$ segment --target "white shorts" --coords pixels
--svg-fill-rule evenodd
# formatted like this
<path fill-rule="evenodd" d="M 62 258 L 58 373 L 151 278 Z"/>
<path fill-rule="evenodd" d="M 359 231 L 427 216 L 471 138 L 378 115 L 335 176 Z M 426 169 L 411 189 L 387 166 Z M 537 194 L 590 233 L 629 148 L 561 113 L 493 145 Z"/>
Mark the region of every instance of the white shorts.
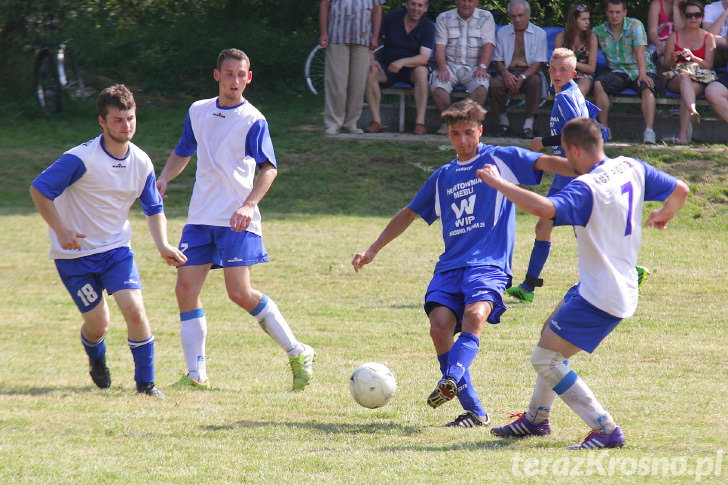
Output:
<path fill-rule="evenodd" d="M 432 73 L 430 87 L 431 93 L 437 88 L 443 88 L 446 92 L 451 93 L 456 86 L 460 85 L 469 93 L 475 91 L 478 87 L 482 86 L 487 90 L 490 84 L 489 78 L 483 79 L 475 79 L 473 76 L 475 69 L 464 65 L 448 63 L 447 68 L 450 73 L 450 81 L 443 83 L 437 77 L 437 70 Z"/>

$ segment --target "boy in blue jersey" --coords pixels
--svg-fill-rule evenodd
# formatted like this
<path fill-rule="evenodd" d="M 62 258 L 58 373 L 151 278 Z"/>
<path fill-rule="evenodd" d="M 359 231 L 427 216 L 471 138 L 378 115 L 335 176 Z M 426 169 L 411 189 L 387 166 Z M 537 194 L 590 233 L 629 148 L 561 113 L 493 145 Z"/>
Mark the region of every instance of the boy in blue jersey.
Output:
<path fill-rule="evenodd" d="M 50 258 L 54 259 L 59 275 L 82 315 L 81 341 L 88 356 L 90 376 L 99 389 L 111 386 L 110 372 L 106 364 L 106 348 L 104 340 L 109 324 L 109 310 L 102 290 L 113 296 L 127 324 L 128 340 L 135 364 L 135 380 L 138 393 L 163 398 L 163 394 L 154 384 L 154 339 L 143 303 L 138 272 L 130 246 L 131 226 L 127 218 L 131 206 L 138 198 L 146 215 L 150 233 L 161 256 L 170 265 L 176 266 L 187 261 L 183 253 L 168 244 L 162 198 L 157 190 L 153 164 L 147 154 L 131 142 L 136 130 L 135 102 L 132 94 L 124 85 L 114 85 L 102 91 L 97 100 L 98 120 L 104 134 L 66 152 L 31 183 L 30 194 L 40 214 L 48 224 L 51 243 Z"/>
<path fill-rule="evenodd" d="M 550 137 L 534 137 L 530 143 L 531 150 L 540 151 L 546 146 L 552 147 L 554 155 L 565 156 L 561 145 L 561 131 L 563 127 L 569 120 L 580 117 L 589 118 L 595 118 L 599 110 L 596 106 L 586 100 L 578 86 L 573 80 L 576 73 L 576 57 L 571 49 L 563 48 L 558 48 L 553 51 L 549 67 L 549 74 L 556 94 L 550 118 Z M 524 281 L 519 285 L 513 286 L 507 289 L 505 293 L 522 301 L 533 302 L 535 288 L 543 285 L 543 280 L 539 277 L 550 253 L 553 224 L 553 220 L 541 218 L 537 223 L 535 229 L 535 239 Z M 548 192 L 548 196 L 554 195 L 573 179 L 556 174 Z"/>
<path fill-rule="evenodd" d="M 641 240 L 641 212 L 645 200 L 664 201 L 663 207 L 652 212 L 645 224 L 662 230 L 683 206 L 690 192 L 686 184 L 640 160 L 624 157 L 608 159 L 603 150 L 602 132 L 597 123 L 589 119 L 579 118 L 567 123 L 562 132 L 562 145 L 573 170 L 581 175 L 552 197 L 544 197 L 516 186 L 498 173 L 497 167 L 487 165 L 477 172 L 478 177 L 501 193 L 523 210 L 543 218 L 553 219 L 555 225 L 573 225 L 577 236 L 579 282 L 571 288 L 544 324 L 539 341 L 531 357 L 531 362 L 538 376 L 527 412 L 516 415 L 518 419 L 510 424 L 492 429 L 491 433 L 500 437 L 542 436 L 550 434 L 549 417 L 553 403 L 557 395 L 590 426 L 591 432 L 582 442 L 569 448 L 576 449 L 614 448 L 623 446 L 625 439 L 622 430 L 597 400 L 592 391 L 569 366 L 569 359 L 581 350 L 591 353 L 620 322 L 634 313 L 638 300 L 636 263 Z"/>
<path fill-rule="evenodd" d="M 431 175 L 409 205 L 400 210 L 392 219 L 375 242 L 366 250 L 355 255 L 352 263 L 356 271 L 372 261 L 383 247 L 402 233 L 419 214 L 429 225 L 440 217 L 445 248 L 436 265 L 433 277 L 426 292 L 424 309 L 430 320 L 430 330 L 442 376 L 436 387 L 427 400 L 429 406 L 435 408 L 457 396 L 465 412 L 445 426 L 470 427 L 488 425 L 489 418 L 471 382 L 469 367 L 477 355 L 481 333 L 485 322 L 497 324 L 506 308 L 501 298 L 511 281 L 511 264 L 515 235 L 515 210 L 512 204 L 477 178 L 474 172 L 485 164 L 494 164 L 514 182 L 533 185 L 540 183 L 543 169 L 575 176 L 563 158 L 536 153 L 516 147 L 496 147 L 481 143 L 485 110 L 475 101 L 467 99 L 454 104 L 442 113 L 451 143 L 457 154 L 453 161 L 441 167 Z M 454 342 L 453 337 L 459 333 L 459 338 Z"/>
<path fill-rule="evenodd" d="M 200 299 L 201 290 L 210 269 L 222 268 L 229 298 L 256 319 L 265 332 L 287 353 L 293 376 L 293 391 L 302 390 L 312 378 L 315 353 L 313 348 L 297 341 L 284 317 L 273 300 L 251 286 L 251 266 L 268 261 L 268 255 L 262 242 L 261 216 L 258 205 L 277 176 L 277 164 L 266 118 L 242 96 L 245 89 L 252 80 L 249 57 L 240 49 L 225 49 L 219 55 L 213 75 L 218 84 L 219 96 L 193 103 L 187 114 L 181 139 L 169 158 L 157 182 L 161 195 L 165 198 L 168 184 L 184 170 L 195 153 L 197 157 L 197 170 L 186 223 L 180 241 L 180 247 L 188 258 L 186 264 L 180 266 L 175 290 L 180 311 L 180 334 L 188 372 L 177 384 L 197 389 L 210 389 L 205 363 L 207 326 L 206 315 Z"/>

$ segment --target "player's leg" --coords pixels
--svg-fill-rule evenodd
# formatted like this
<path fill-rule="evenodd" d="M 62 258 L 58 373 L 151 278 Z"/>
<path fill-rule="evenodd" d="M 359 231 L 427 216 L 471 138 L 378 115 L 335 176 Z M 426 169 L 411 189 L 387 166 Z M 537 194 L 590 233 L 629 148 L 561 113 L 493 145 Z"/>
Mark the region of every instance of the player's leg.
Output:
<path fill-rule="evenodd" d="M 98 304 L 93 309 L 82 314 L 84 321 L 81 330 L 80 338 L 85 351 L 89 359 L 89 373 L 94 383 L 100 388 L 108 388 L 111 384 L 110 372 L 106 363 L 106 353 L 105 336 L 108 330 L 110 321 L 108 305 L 102 295 Z M 101 295 L 101 287 L 99 287 L 99 295 Z"/>
<path fill-rule="evenodd" d="M 543 281 L 540 277 L 541 273 L 550 254 L 551 242 L 551 235 L 553 228 L 553 220 L 540 218 L 536 224 L 534 245 L 531 252 L 529 263 L 524 281 L 519 285 L 510 287 L 506 291 L 507 294 L 522 301 L 533 302 L 535 288 L 543 285 Z"/>

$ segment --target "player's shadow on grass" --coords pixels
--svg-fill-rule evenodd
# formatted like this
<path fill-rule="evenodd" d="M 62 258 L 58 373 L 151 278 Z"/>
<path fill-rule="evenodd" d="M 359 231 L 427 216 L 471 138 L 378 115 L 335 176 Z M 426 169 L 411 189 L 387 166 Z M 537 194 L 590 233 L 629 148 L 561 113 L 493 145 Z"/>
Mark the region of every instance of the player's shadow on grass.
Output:
<path fill-rule="evenodd" d="M 313 421 L 309 422 L 285 422 L 263 421 L 252 421 L 244 420 L 228 425 L 217 425 L 204 426 L 203 429 L 210 431 L 227 430 L 236 428 L 277 427 L 284 427 L 300 429 L 309 429 L 317 431 L 324 434 L 389 434 L 396 433 L 403 436 L 409 436 L 421 433 L 424 428 L 420 426 L 406 425 L 390 422 L 358 424 L 334 423 L 317 422 Z"/>
<path fill-rule="evenodd" d="M 514 448 L 532 449 L 523 447 L 524 440 L 520 439 L 499 438 L 488 434 L 484 441 L 474 442 L 476 443 L 468 442 L 464 443 L 456 442 L 444 445 L 435 445 L 431 446 L 425 445 L 395 446 L 390 446 L 382 447 L 380 451 L 391 452 L 432 452 L 465 451 L 496 450 Z M 543 446 L 539 444 L 538 448 L 553 448 L 553 442 L 545 442 Z M 563 444 L 561 448 L 566 447 Z"/>
<path fill-rule="evenodd" d="M 21 395 L 36 396 L 57 393 L 62 393 L 77 394 L 95 392 L 99 390 L 95 388 L 86 386 L 57 386 L 41 387 L 19 386 L 8 387 L 0 386 L 0 395 L 10 396 L 11 395 Z"/>

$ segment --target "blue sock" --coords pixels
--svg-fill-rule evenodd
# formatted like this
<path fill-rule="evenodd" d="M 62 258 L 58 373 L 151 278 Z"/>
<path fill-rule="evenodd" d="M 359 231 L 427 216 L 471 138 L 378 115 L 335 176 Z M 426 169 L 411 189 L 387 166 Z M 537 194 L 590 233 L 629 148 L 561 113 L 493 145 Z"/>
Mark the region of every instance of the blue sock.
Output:
<path fill-rule="evenodd" d="M 437 356 L 438 361 L 439 363 L 439 367 L 442 375 L 444 376 L 447 368 L 447 364 L 448 358 L 449 353 L 447 352 L 445 353 Z"/>
<path fill-rule="evenodd" d="M 98 360 L 105 356 L 106 349 L 104 336 L 98 343 L 92 343 L 84 338 L 83 334 L 81 334 L 81 340 L 85 351 L 91 360 Z"/>
<path fill-rule="evenodd" d="M 539 278 L 545 264 L 549 256 L 551 245 L 551 241 L 543 241 L 535 240 L 530 259 L 526 275 L 535 278 Z M 526 291 L 530 292 L 535 291 L 533 287 L 524 282 L 521 285 Z"/>
<path fill-rule="evenodd" d="M 473 334 L 466 332 L 461 332 L 460 336 L 453 345 L 449 352 L 448 360 L 448 364 L 445 375 L 452 377 L 458 383 L 463 377 L 467 370 L 474 360 L 478 352 L 479 344 L 479 339 Z"/>
<path fill-rule="evenodd" d="M 127 340 L 135 363 L 135 372 L 134 379 L 138 384 L 154 382 L 155 375 L 154 370 L 154 337 L 152 334 L 148 339 L 141 341 L 137 341 Z"/>
<path fill-rule="evenodd" d="M 458 399 L 464 410 L 472 412 L 479 416 L 484 416 L 486 413 L 476 392 L 472 384 L 469 371 L 467 369 L 462 378 L 458 382 L 458 386 L 459 392 Z M 441 372 L 444 376 L 447 369 L 447 364 L 449 352 L 438 356 L 438 360 Z"/>

